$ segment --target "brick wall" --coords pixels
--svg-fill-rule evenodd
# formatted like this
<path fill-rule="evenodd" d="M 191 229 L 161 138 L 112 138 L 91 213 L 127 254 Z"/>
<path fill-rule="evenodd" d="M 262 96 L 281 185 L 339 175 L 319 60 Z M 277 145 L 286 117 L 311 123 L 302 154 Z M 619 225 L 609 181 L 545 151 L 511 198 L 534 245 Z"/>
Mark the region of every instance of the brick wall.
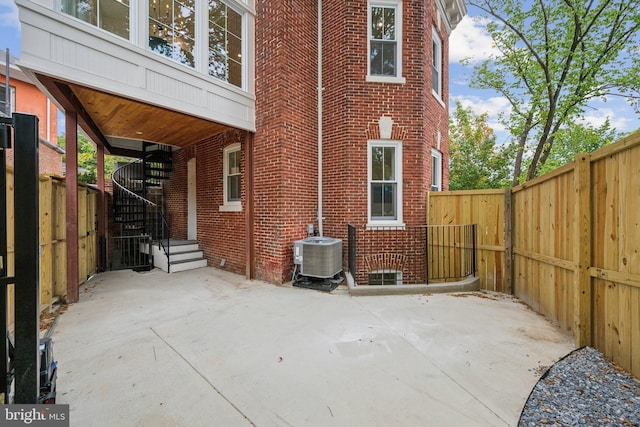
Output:
<path fill-rule="evenodd" d="M 56 175 L 61 176 L 62 174 L 62 154 L 59 152 L 43 144 L 40 144 L 39 149 L 39 173 L 44 174 Z"/>
<path fill-rule="evenodd" d="M 448 110 L 431 94 L 431 50 L 432 28 L 438 28 L 436 7 L 434 1 L 404 0 L 402 74 L 407 79 L 405 84 L 367 82 L 367 0 L 349 1 L 332 2 L 332 8 L 325 7 L 324 32 L 325 43 L 324 56 L 324 136 L 325 234 L 346 240 L 346 222 L 363 225 L 367 222 L 367 140 L 380 138 L 378 122 L 383 115 L 394 120 L 392 139 L 403 140 L 403 202 L 404 220 L 407 225 L 425 224 L 426 215 L 426 194 L 431 184 L 431 149 L 436 147 L 438 129 L 441 134 L 441 150 L 443 154 L 443 166 L 448 164 Z M 446 105 L 448 97 L 446 67 L 443 63 L 443 99 Z M 447 58 L 447 35 L 442 24 L 441 38 L 443 42 L 443 58 Z M 444 188 L 448 185 L 448 174 L 443 172 Z"/>
<path fill-rule="evenodd" d="M 38 131 L 39 137 L 53 144 L 57 145 L 57 109 L 54 103 L 48 102 L 47 98 L 35 85 L 16 79 L 10 79 L 11 86 L 15 88 L 15 92 L 16 104 L 14 108 L 16 112 L 32 114 L 38 116 Z M 39 166 L 41 174 L 62 175 L 62 155 L 54 150 L 41 143 L 39 146 Z M 13 148 L 7 150 L 7 164 L 13 164 L 14 157 L 13 152 Z M 0 85 L 5 85 L 5 76 L 0 74 Z"/>
<path fill-rule="evenodd" d="M 367 221 L 367 140 L 380 138 L 378 122 L 383 115 L 394 121 L 392 137 L 403 142 L 403 162 L 404 220 L 409 225 L 425 224 L 426 214 L 426 194 L 431 184 L 431 149 L 437 145 L 437 133 L 441 134 L 440 150 L 443 154 L 443 188 L 448 186 L 448 153 L 447 70 L 443 63 L 443 105 L 431 94 L 431 40 L 433 27 L 438 28 L 437 10 L 433 1 L 403 0 L 403 74 L 406 84 L 374 83 L 365 81 L 367 70 L 367 0 L 326 2 L 323 13 L 324 145 L 324 235 L 343 239 L 346 252 L 347 222 L 363 226 Z M 290 280 L 293 241 L 306 236 L 307 224 L 317 225 L 317 5 L 305 0 L 273 0 L 256 4 L 256 130 L 254 144 L 254 233 L 256 278 L 279 283 Z M 174 153 L 174 173 L 165 188 L 165 200 L 174 238 L 185 238 L 187 233 L 187 161 L 196 157 L 198 176 L 198 236 L 210 265 L 218 267 L 222 258 L 226 260 L 225 268 L 240 273 L 245 272 L 245 212 L 219 212 L 222 201 L 222 154 L 225 146 L 234 142 L 242 143 L 243 207 L 245 203 L 245 175 L 246 132 L 230 131 Z M 447 36 L 442 24 L 443 58 L 447 58 Z"/>
<path fill-rule="evenodd" d="M 188 223 L 187 193 L 188 187 L 187 177 L 189 160 L 196 158 L 196 177 L 197 237 L 209 265 L 240 274 L 245 274 L 246 256 L 246 241 L 245 224 L 246 202 L 245 187 L 246 167 L 245 156 L 247 132 L 233 130 L 218 135 L 189 147 L 173 153 L 173 171 L 164 188 L 166 216 L 171 226 L 172 239 L 186 239 Z M 241 160 L 242 192 L 241 199 L 243 207 L 243 212 L 221 212 L 220 207 L 223 203 L 223 149 L 233 143 L 241 143 Z M 223 258 L 225 262 L 224 268 L 220 265 Z"/>
<path fill-rule="evenodd" d="M 289 280 L 293 266 L 292 253 L 293 241 L 305 237 L 307 223 L 316 226 L 317 162 L 317 5 L 307 0 L 270 0 L 256 3 L 256 126 L 254 159 L 255 163 L 255 237 L 256 276 L 267 281 L 279 283 Z"/>

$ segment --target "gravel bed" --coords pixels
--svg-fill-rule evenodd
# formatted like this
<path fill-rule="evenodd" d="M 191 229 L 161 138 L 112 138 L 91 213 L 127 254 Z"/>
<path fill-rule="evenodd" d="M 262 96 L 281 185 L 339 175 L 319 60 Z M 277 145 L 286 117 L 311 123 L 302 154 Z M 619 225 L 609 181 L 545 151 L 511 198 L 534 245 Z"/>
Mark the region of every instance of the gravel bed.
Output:
<path fill-rule="evenodd" d="M 640 426 L 640 382 L 603 356 L 597 349 L 584 347 L 574 351 L 559 361 L 544 373 L 529 396 L 519 420 L 519 427 L 525 427 L 545 425 L 576 426 Z"/>

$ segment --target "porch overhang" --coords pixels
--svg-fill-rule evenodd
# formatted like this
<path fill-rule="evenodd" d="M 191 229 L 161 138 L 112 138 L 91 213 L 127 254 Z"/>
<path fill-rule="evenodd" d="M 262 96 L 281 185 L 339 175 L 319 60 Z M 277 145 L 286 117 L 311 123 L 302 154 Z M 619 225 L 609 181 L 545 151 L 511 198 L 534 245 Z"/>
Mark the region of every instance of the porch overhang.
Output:
<path fill-rule="evenodd" d="M 104 144 L 110 152 L 119 149 L 138 151 L 143 141 L 185 147 L 232 128 L 255 131 L 255 98 L 250 87 L 245 91 L 145 49 L 142 42 L 136 44 L 55 10 L 52 1 L 17 0 L 22 28 L 22 52 L 17 66 L 63 110 L 74 109 L 78 114 L 79 125 L 96 142 Z"/>

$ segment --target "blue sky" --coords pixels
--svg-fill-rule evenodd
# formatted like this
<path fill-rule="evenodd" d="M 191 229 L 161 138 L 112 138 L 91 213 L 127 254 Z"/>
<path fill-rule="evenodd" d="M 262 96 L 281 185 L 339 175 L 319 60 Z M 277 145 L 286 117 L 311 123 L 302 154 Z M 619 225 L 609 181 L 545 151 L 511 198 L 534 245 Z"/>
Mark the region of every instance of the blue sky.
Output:
<path fill-rule="evenodd" d="M 476 114 L 489 113 L 489 124 L 496 132 L 498 139 L 498 143 L 508 142 L 508 134 L 497 120 L 498 114 L 509 110 L 509 104 L 506 99 L 495 92 L 471 89 L 468 84 L 469 79 L 472 73 L 472 66 L 464 66 L 460 63 L 463 58 L 473 57 L 476 64 L 485 59 L 492 53 L 492 42 L 485 29 L 486 18 L 479 18 L 477 10 L 468 6 L 468 13 L 458 25 L 450 37 L 450 80 L 449 85 L 451 102 L 450 107 L 450 112 L 454 105 L 453 100 L 457 99 L 466 107 L 471 107 Z M 609 97 L 605 102 L 601 100 L 593 100 L 580 121 L 586 125 L 600 126 L 609 118 L 611 125 L 620 132 L 630 132 L 640 129 L 640 118 L 622 98 Z"/>
<path fill-rule="evenodd" d="M 467 84 L 472 71 L 470 67 L 461 65 L 460 61 L 466 57 L 474 57 L 476 61 L 480 61 L 491 52 L 491 41 L 486 32 L 482 20 L 477 19 L 477 12 L 470 6 L 468 10 L 469 15 L 464 18 L 451 35 L 450 42 L 450 98 L 460 100 L 464 106 L 469 106 L 478 114 L 489 112 L 489 124 L 496 132 L 498 139 L 498 143 L 508 142 L 508 135 L 503 126 L 497 119 L 499 113 L 507 111 L 509 107 L 507 101 L 496 93 L 471 89 Z M 596 126 L 601 125 L 608 117 L 613 127 L 622 132 L 630 132 L 640 128 L 640 119 L 628 105 L 621 99 L 610 99 L 606 102 L 596 101 L 591 103 L 583 118 L 584 123 Z M 20 27 L 17 8 L 12 0 L 0 0 L 0 49 L 9 48 L 13 56 L 20 56 Z"/>

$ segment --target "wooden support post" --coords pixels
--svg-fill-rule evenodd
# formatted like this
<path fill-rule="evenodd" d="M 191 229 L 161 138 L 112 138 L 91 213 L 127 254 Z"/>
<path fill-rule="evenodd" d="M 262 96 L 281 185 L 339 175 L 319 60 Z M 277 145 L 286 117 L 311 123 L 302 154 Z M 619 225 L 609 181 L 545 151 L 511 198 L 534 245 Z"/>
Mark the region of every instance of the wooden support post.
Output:
<path fill-rule="evenodd" d="M 245 262 L 246 266 L 246 277 L 250 280 L 254 278 L 254 221 L 253 176 L 253 171 L 254 161 L 253 157 L 254 133 L 247 132 L 245 143 L 245 198 L 246 209 L 245 210 L 246 258 Z"/>
<path fill-rule="evenodd" d="M 578 202 L 577 220 L 575 226 L 575 230 L 577 238 L 577 269 L 574 276 L 574 334 L 575 344 L 579 347 L 592 344 L 592 295 L 590 270 L 591 262 L 591 172 L 590 154 L 581 154 L 576 157 L 575 163 L 574 184 Z"/>
<path fill-rule="evenodd" d="M 104 204 L 105 198 L 104 188 L 105 190 L 104 171 L 104 145 L 97 142 L 96 162 L 97 160 L 97 186 L 98 192 L 96 204 L 97 238 L 98 246 L 97 250 L 98 254 L 98 271 L 104 271 L 106 268 L 105 262 L 106 258 L 106 254 L 103 253 L 105 247 L 103 247 L 102 242 L 105 237 L 105 208 Z"/>
<path fill-rule="evenodd" d="M 78 190 L 77 167 L 77 112 L 66 110 L 65 115 L 66 155 L 66 250 L 67 258 L 66 262 L 67 266 L 67 302 L 74 303 L 78 301 L 79 297 L 79 271 L 78 230 Z"/>
<path fill-rule="evenodd" d="M 505 255 L 504 264 L 505 268 L 504 273 L 504 285 L 503 292 L 513 294 L 515 290 L 513 286 L 513 274 L 514 270 L 513 265 L 513 227 L 514 223 L 513 212 L 513 197 L 512 188 L 505 189 L 504 200 L 504 233 Z"/>

